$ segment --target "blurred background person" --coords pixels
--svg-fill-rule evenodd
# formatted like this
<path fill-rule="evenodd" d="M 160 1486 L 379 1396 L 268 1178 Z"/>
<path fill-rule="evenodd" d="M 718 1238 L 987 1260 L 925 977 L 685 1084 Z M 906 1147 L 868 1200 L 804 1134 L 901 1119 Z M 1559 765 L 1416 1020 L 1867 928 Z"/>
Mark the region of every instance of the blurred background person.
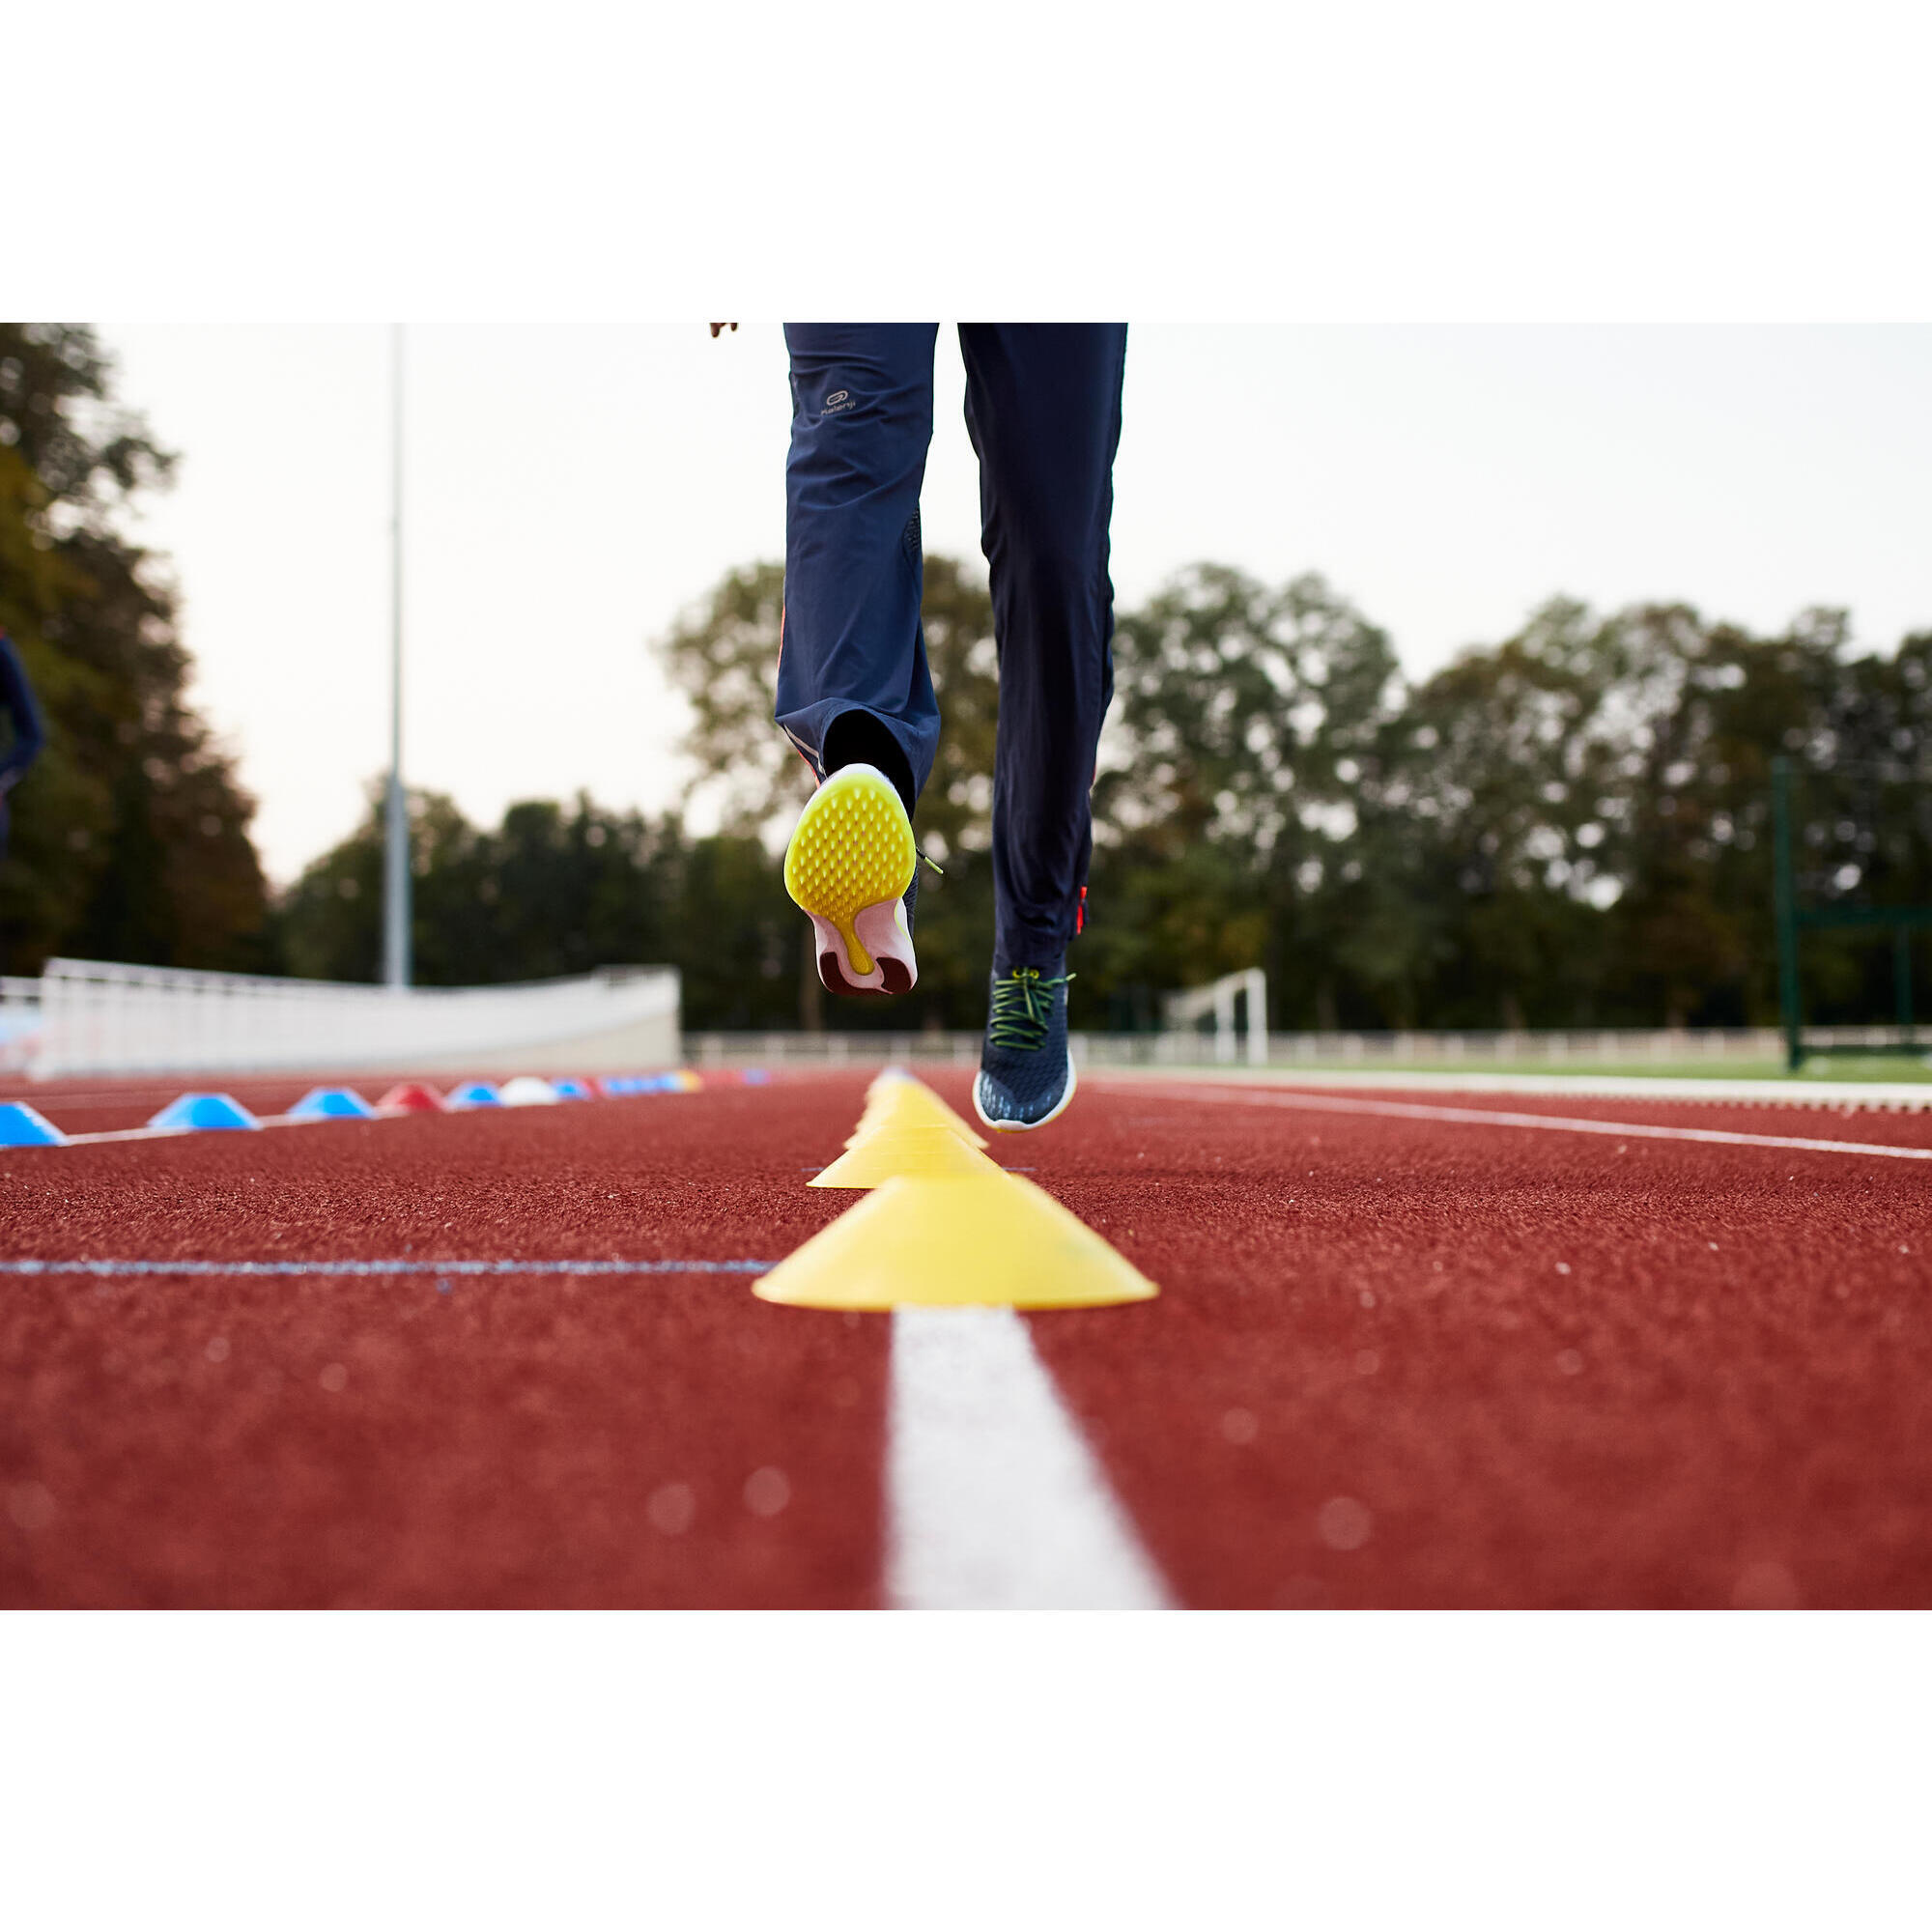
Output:
<path fill-rule="evenodd" d="M 11 823 L 10 803 L 12 790 L 36 759 L 45 739 L 40 712 L 20 660 L 6 630 L 0 627 L 0 710 L 5 712 L 11 724 L 11 742 L 0 755 L 0 863 L 6 859 Z M 6 967 L 4 937 L 0 939 L 0 971 Z"/>
<path fill-rule="evenodd" d="M 0 708 L 10 721 L 12 741 L 0 756 L 0 860 L 5 858 L 10 825 L 10 799 L 12 790 L 36 759 L 45 740 L 40 712 L 20 659 L 6 631 L 0 628 Z"/>

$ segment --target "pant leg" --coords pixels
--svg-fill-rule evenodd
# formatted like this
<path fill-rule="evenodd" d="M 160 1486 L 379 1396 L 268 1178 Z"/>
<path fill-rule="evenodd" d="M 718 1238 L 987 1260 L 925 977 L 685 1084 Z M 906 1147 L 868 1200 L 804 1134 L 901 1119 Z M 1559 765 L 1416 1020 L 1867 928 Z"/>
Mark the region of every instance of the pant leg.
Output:
<path fill-rule="evenodd" d="M 918 507 L 931 428 L 934 325 L 787 325 L 794 418 L 786 473 L 785 609 L 775 703 L 778 722 L 823 777 L 826 733 L 842 712 L 865 710 L 885 725 L 904 755 L 916 794 L 930 776 L 940 720 L 920 622 L 923 572 Z"/>
<path fill-rule="evenodd" d="M 1100 725 L 1112 694 L 1113 592 L 1108 573 L 1113 465 L 1120 434 L 1126 326 L 961 325 L 959 339 L 968 375 L 966 419 L 980 465 L 982 547 L 988 561 L 1000 665 L 1000 701 L 993 800 L 992 850 L 996 907 L 995 967 L 1051 966 L 1077 931 L 1092 845 L 1091 795 Z"/>

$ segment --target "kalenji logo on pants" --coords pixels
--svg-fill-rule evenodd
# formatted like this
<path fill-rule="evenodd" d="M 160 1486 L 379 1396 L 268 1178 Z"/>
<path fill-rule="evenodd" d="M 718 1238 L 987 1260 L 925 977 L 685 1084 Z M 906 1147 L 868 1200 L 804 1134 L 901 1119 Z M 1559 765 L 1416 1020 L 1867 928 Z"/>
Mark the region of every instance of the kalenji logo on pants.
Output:
<path fill-rule="evenodd" d="M 845 412 L 853 406 L 849 390 L 840 389 L 828 394 L 824 399 L 821 413 L 826 414 Z"/>

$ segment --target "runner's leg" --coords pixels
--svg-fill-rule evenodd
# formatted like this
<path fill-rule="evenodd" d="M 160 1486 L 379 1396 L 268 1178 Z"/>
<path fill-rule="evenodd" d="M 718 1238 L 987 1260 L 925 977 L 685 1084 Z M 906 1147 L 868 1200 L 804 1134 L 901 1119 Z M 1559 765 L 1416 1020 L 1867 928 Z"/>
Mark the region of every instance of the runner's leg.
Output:
<path fill-rule="evenodd" d="M 1079 925 L 1092 843 L 1091 794 L 1100 724 L 1112 695 L 1112 587 L 1108 572 L 1113 465 L 1120 438 L 1125 326 L 961 325 L 960 341 L 968 376 L 966 420 L 980 462 L 982 547 L 989 563 L 1000 668 L 1000 703 L 993 801 L 992 853 L 996 905 L 994 970 L 1057 968 Z"/>
<path fill-rule="evenodd" d="M 787 468 L 785 611 L 775 704 L 778 721 L 821 777 L 849 762 L 873 763 L 899 788 L 909 816 L 933 764 L 940 722 L 919 618 L 923 584 L 919 500 L 931 428 L 934 325 L 787 325 L 794 417 Z"/>

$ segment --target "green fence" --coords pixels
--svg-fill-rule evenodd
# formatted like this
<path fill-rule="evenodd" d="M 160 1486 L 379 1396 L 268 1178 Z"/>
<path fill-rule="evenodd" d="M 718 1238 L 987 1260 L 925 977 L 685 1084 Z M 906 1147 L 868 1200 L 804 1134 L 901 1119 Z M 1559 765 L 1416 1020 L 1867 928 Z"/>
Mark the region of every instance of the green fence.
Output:
<path fill-rule="evenodd" d="M 1914 1011 L 1912 936 L 1916 930 L 1932 928 L 1932 906 L 1872 902 L 1843 895 L 1803 904 L 1796 850 L 1793 760 L 1783 755 L 1773 759 L 1775 901 L 1781 1019 L 1788 1066 L 1797 1072 L 1807 1057 L 1839 1053 L 1924 1054 L 1928 1043 L 1918 1040 Z M 1851 1046 L 1806 1042 L 1800 957 L 1804 933 L 1830 929 L 1891 933 L 1894 1019 L 1901 1038 L 1885 1046 Z M 1848 822 L 1856 831 L 1849 849 L 1864 851 L 1863 835 L 1855 819 L 1832 821 L 1841 829 Z M 1885 783 L 1909 784 L 1917 775 L 1881 773 Z M 1804 774 L 1844 781 L 1850 774 L 1844 767 L 1827 774 Z M 1877 828 L 1871 829 L 1870 850 L 1882 850 Z M 1862 883 L 1867 868 L 1854 867 Z M 1870 789 L 1876 798 L 1880 783 L 1875 780 Z M 1917 868 L 1906 868 L 1905 876 L 1917 877 Z"/>

